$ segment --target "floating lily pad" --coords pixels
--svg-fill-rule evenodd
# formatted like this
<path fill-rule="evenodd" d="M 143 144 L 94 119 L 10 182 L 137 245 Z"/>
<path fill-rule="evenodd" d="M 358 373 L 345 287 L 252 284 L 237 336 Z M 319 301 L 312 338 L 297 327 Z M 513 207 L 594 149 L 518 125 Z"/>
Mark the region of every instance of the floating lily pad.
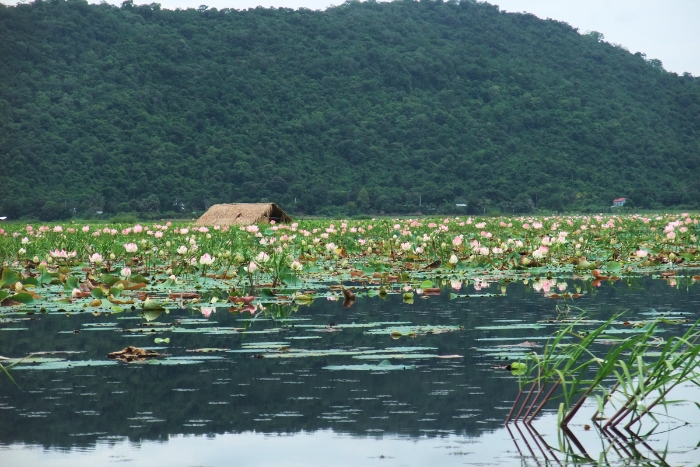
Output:
<path fill-rule="evenodd" d="M 402 326 L 379 329 L 371 329 L 365 332 L 365 334 L 386 334 L 394 336 L 412 336 L 432 334 L 438 334 L 450 332 L 462 331 L 465 329 L 461 326 L 445 325 L 438 325 L 434 326 Z"/>
<path fill-rule="evenodd" d="M 65 360 L 63 361 L 54 361 L 42 363 L 35 365 L 18 365 L 12 368 L 15 370 L 62 370 L 76 368 L 95 366 L 101 366 L 116 365 L 118 362 L 103 360 L 71 361 Z"/>
<path fill-rule="evenodd" d="M 342 370 L 361 371 L 382 371 L 405 370 L 412 370 L 416 368 L 416 365 L 395 365 L 387 360 L 385 360 L 380 363 L 375 365 L 368 364 L 356 365 L 333 365 L 324 367 L 324 369 L 334 371 Z"/>

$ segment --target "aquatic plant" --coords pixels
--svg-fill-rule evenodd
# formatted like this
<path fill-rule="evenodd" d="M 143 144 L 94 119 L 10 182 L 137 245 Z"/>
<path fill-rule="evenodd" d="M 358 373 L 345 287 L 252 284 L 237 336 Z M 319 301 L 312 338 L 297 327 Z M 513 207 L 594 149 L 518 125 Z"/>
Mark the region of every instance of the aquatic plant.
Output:
<path fill-rule="evenodd" d="M 619 433 L 618 426 L 626 420 L 624 427 L 633 437 L 639 437 L 639 433 L 631 431 L 633 425 L 641 422 L 645 416 L 651 416 L 651 410 L 658 405 L 668 403 L 667 396 L 678 385 L 689 381 L 700 385 L 695 371 L 700 364 L 699 321 L 693 324 L 680 336 L 672 336 L 665 340 L 654 335 L 661 324 L 682 325 L 685 321 L 660 317 L 632 328 L 632 336 L 622 338 L 610 334 L 613 324 L 622 315 L 616 315 L 594 330 L 579 331 L 582 321 L 576 320 L 559 329 L 547 344 L 542 355 L 531 353 L 526 358 L 527 372 L 521 379 L 521 388 L 504 423 L 521 420 L 528 426 L 550 400 L 559 400 L 558 424 L 564 435 L 586 453 L 567 427 L 589 397 L 596 396 L 598 408 L 591 418 L 605 434 L 610 429 L 616 437 Z M 616 341 L 604 356 L 598 356 L 591 347 L 599 340 Z M 603 414 L 604 410 L 614 399 L 622 403 L 607 421 Z M 530 388 L 521 403 L 520 400 L 528 383 Z M 575 342 L 565 343 L 564 337 L 573 337 Z M 654 427 L 643 436 L 648 436 L 654 432 Z"/>
<path fill-rule="evenodd" d="M 439 293 L 443 285 L 472 280 L 477 291 L 498 280 L 504 292 L 508 282 L 520 278 L 529 281 L 535 291 L 548 297 L 573 299 L 593 291 L 604 281 L 628 280 L 635 275 L 659 271 L 672 287 L 677 285 L 679 267 L 700 266 L 697 244 L 697 227 L 700 217 L 685 213 L 653 216 L 629 215 L 514 217 L 460 217 L 437 219 L 304 220 L 292 223 L 208 228 L 184 223 L 154 223 L 149 225 L 59 224 L 33 225 L 9 224 L 0 236 L 0 260 L 4 269 L 0 287 L 0 299 L 4 306 L 32 305 L 56 308 L 54 291 L 61 292 L 69 277 L 87 276 L 70 288 L 88 296 L 78 295 L 70 299 L 87 298 L 95 287 L 103 290 L 106 299 L 120 278 L 129 295 L 138 289 L 148 293 L 155 288 L 166 288 L 174 293 L 189 292 L 196 288 L 237 289 L 250 295 L 269 288 L 273 295 L 293 295 L 304 286 L 315 288 L 336 284 L 348 288 L 354 284 L 385 287 L 393 282 L 402 285 L 409 301 L 412 293 L 423 293 L 420 284 L 427 280 L 435 281 L 434 293 Z M 591 285 L 587 291 L 567 289 L 564 277 L 581 278 Z"/>

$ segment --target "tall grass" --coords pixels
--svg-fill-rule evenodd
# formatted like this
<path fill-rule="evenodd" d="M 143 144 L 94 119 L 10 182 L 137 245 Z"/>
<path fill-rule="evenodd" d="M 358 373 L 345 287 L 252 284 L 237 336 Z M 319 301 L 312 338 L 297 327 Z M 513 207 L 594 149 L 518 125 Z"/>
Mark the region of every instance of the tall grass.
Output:
<path fill-rule="evenodd" d="M 542 355 L 533 353 L 527 358 L 528 372 L 521 382 L 521 389 L 506 420 L 506 424 L 512 419 L 517 422 L 520 418 L 529 425 L 550 400 L 561 399 L 559 425 L 564 431 L 589 397 L 596 396 L 598 403 L 598 409 L 593 417 L 594 422 L 600 422 L 606 406 L 615 398 L 623 403 L 601 428 L 605 429 L 615 429 L 624 421 L 628 421 L 624 426 L 628 431 L 647 416 L 654 407 L 668 403 L 667 397 L 672 389 L 685 382 L 699 383 L 695 371 L 699 363 L 700 346 L 697 342 L 700 337 L 699 322 L 694 323 L 680 336 L 673 336 L 665 340 L 655 337 L 659 324 L 680 324 L 676 321 L 660 318 L 649 322 L 634 335 L 624 338 L 605 333 L 620 315 L 616 315 L 597 328 L 589 332 L 575 332 L 576 328 L 581 325 L 581 321 L 576 321 L 561 328 L 546 346 Z M 599 339 L 618 340 L 602 358 L 596 355 L 591 347 Z M 519 402 L 528 383 L 530 387 L 522 403 Z M 568 335 L 576 339 L 571 344 L 564 341 Z"/>

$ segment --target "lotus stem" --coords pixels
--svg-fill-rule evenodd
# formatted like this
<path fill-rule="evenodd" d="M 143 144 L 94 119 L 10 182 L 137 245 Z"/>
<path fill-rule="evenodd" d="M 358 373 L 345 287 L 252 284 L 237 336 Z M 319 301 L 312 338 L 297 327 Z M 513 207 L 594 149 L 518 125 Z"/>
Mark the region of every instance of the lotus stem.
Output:
<path fill-rule="evenodd" d="M 517 421 L 520 417 L 521 414 L 528 402 L 532 394 L 537 383 L 537 381 L 536 381 L 534 382 L 533 382 L 529 392 L 528 393 L 520 409 L 515 417 L 515 421 L 517 422 Z"/>
<path fill-rule="evenodd" d="M 508 424 L 511 417 L 513 413 L 522 394 L 522 389 L 520 389 L 514 401 L 510 411 L 504 423 L 506 425 Z"/>
<path fill-rule="evenodd" d="M 528 409 L 523 416 L 523 421 L 527 420 L 528 416 L 535 406 L 546 385 L 546 381 L 545 384 L 539 385 L 539 389 L 535 397 L 530 404 L 528 408 Z"/>
<path fill-rule="evenodd" d="M 561 380 L 557 380 L 552 387 L 543 400 L 532 415 L 530 416 L 529 420 L 526 420 L 526 423 L 531 423 L 533 419 L 537 416 L 551 397 L 553 393 L 561 382 Z"/>

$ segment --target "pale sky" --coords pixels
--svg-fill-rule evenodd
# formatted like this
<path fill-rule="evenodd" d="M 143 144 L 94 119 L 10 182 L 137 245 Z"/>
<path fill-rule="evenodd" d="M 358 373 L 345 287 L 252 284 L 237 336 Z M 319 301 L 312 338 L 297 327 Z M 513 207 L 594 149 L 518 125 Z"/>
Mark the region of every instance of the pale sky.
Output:
<path fill-rule="evenodd" d="M 632 53 L 639 52 L 645 53 L 648 59 L 658 59 L 662 61 L 665 69 L 680 74 L 687 72 L 700 77 L 700 0 L 493 0 L 488 3 L 498 4 L 503 10 L 511 12 L 527 11 L 541 18 L 550 18 L 566 22 L 583 32 L 594 30 L 603 33 L 606 41 L 623 45 Z M 134 4 L 157 2 L 167 9 L 197 7 L 203 4 L 220 9 L 224 8 L 245 9 L 258 6 L 275 7 L 322 9 L 334 4 L 342 4 L 341 0 L 134 0 Z M 109 3 L 120 5 L 122 0 L 109 0 Z M 4 3 L 16 3 L 10 0 L 0 0 Z"/>

